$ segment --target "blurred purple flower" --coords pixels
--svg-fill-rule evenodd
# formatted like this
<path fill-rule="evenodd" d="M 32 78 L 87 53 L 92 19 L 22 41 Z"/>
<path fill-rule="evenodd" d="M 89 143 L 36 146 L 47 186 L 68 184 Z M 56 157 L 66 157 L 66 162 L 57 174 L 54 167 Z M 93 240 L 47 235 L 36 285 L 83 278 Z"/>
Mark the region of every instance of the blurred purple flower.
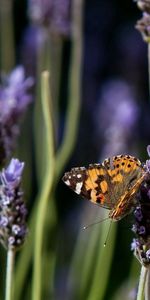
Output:
<path fill-rule="evenodd" d="M 134 129 L 135 131 L 137 121 L 139 116 L 139 110 L 136 101 L 134 93 L 130 86 L 125 81 L 121 80 L 113 80 L 106 82 L 102 89 L 99 106 L 99 110 L 96 113 L 95 119 L 96 121 L 96 128 L 98 129 L 99 133 L 103 140 L 102 158 L 108 156 L 113 155 L 124 152 L 128 152 L 129 146 L 132 140 L 132 136 Z"/>
<path fill-rule="evenodd" d="M 23 200 L 23 193 L 20 187 L 24 165 L 25 164 L 17 159 L 12 159 L 10 163 L 7 168 L 3 170 L 0 174 L 0 241 L 6 249 L 11 247 L 16 249 L 22 245 L 25 239 L 27 233 L 26 220 L 27 210 Z"/>
<path fill-rule="evenodd" d="M 22 117 L 25 112 L 28 105 L 31 102 L 32 98 L 28 91 L 33 85 L 33 78 L 29 77 L 25 80 L 25 72 L 23 67 L 19 66 L 11 72 L 9 76 L 8 76 L 0 87 L 0 147 L 1 151 L 0 156 L 0 163 L 3 163 L 4 160 L 9 157 L 13 150 L 15 145 L 16 139 L 19 133 L 19 124 Z"/>
<path fill-rule="evenodd" d="M 54 0 L 56 1 L 50 0 L 30 0 L 29 3 L 29 14 L 32 21 L 37 24 L 46 26 L 49 28 L 52 33 L 60 35 L 67 36 L 70 34 L 70 17 L 71 11 L 70 13 L 71 0 Z"/>
<path fill-rule="evenodd" d="M 30 78 L 25 79 L 25 72 L 23 67 L 19 66 L 13 70 L 7 78 L 5 83 L 4 86 L 0 86 L 0 121 L 4 122 L 3 121 L 7 118 L 10 118 L 10 115 L 15 114 L 15 115 L 19 115 L 23 113 L 27 106 L 31 101 L 32 100 L 31 96 L 27 93 L 27 90 L 33 86 L 33 78 L 29 77 Z"/>
<path fill-rule="evenodd" d="M 40 33 L 40 31 L 37 26 L 32 25 L 28 27 L 25 30 L 22 41 L 21 48 L 21 60 L 22 60 L 26 70 L 26 73 L 33 76 L 34 77 L 36 77 L 36 67 L 37 53 L 40 46 L 39 46 L 41 38 L 39 37 Z M 41 34 L 42 36 L 42 33 Z"/>

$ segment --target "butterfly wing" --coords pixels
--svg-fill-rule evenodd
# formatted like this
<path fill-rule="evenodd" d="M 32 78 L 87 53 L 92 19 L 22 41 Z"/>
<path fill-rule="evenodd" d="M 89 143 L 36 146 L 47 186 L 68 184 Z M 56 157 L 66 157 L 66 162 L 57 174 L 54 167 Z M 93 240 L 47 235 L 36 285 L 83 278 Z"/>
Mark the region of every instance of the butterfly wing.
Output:
<path fill-rule="evenodd" d="M 101 164 L 92 164 L 87 167 L 89 168 L 82 167 L 78 168 L 74 168 L 69 172 L 65 173 L 64 177 L 62 178 L 65 184 L 66 184 L 73 190 L 77 193 L 93 202 L 98 204 L 103 207 L 110 209 L 112 208 L 112 206 L 111 197 L 108 197 L 108 189 L 109 175 L 106 168 Z M 107 201 L 106 199 L 107 196 Z"/>
<path fill-rule="evenodd" d="M 119 155 L 114 157 L 113 156 L 112 162 L 113 168 L 110 168 L 109 163 L 108 164 L 108 172 L 111 178 L 111 186 L 113 186 L 113 192 L 116 198 L 116 199 L 112 197 L 113 204 L 113 208 L 111 213 L 110 211 L 110 217 L 117 220 L 121 219 L 123 217 L 131 212 L 137 201 L 135 196 L 142 182 L 144 181 L 146 173 L 139 160 L 136 158 L 132 156 L 128 155 Z M 105 160 L 104 163 L 105 165 Z"/>
<path fill-rule="evenodd" d="M 120 214 L 120 218 L 127 214 L 127 213 L 133 205 L 131 198 L 133 199 L 141 183 L 144 179 L 144 171 L 139 160 L 133 156 L 125 155 L 119 155 L 112 158 L 105 159 L 102 164 L 92 164 L 88 166 L 88 168 L 83 167 L 79 168 L 74 168 L 69 172 L 65 173 L 63 180 L 67 185 L 77 193 L 93 202 L 93 203 L 98 204 L 102 207 L 112 210 L 110 217 L 117 218 L 117 213 Z M 119 211 L 119 205 L 122 205 L 122 209 Z"/>

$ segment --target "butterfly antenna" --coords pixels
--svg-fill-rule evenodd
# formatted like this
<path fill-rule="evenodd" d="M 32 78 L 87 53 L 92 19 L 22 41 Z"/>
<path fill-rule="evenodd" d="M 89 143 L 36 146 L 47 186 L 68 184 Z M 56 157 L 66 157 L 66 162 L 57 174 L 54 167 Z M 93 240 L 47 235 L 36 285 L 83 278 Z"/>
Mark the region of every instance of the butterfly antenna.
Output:
<path fill-rule="evenodd" d="M 109 224 L 109 226 L 107 234 L 106 239 L 104 243 L 104 247 L 106 247 L 106 246 L 109 236 L 111 230 L 112 222 L 114 220 L 111 220 Z"/>
<path fill-rule="evenodd" d="M 89 224 L 88 225 L 83 227 L 84 230 L 87 229 L 92 226 L 100 223 L 109 219 L 109 217 L 107 217 L 105 218 L 100 220 L 96 222 Z"/>

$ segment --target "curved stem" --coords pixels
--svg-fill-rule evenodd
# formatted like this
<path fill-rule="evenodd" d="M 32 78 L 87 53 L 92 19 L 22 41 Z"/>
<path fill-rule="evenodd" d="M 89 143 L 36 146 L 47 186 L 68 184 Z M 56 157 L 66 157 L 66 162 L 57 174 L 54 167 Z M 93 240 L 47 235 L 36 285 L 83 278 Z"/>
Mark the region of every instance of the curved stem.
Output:
<path fill-rule="evenodd" d="M 13 273 L 14 261 L 15 255 L 15 251 L 13 249 L 9 249 L 7 253 L 7 260 L 6 277 L 6 287 L 5 296 L 5 300 L 11 300 L 12 298 L 12 287 Z"/>
<path fill-rule="evenodd" d="M 44 227 L 46 216 L 48 202 L 50 193 L 52 186 L 54 175 L 54 146 L 53 133 L 52 114 L 50 105 L 51 103 L 50 99 L 51 99 L 50 95 L 49 86 L 49 73 L 45 71 L 42 75 L 42 103 L 43 113 L 45 124 L 45 131 L 47 147 L 46 152 L 46 161 L 47 163 L 46 168 L 45 175 L 42 186 L 40 196 L 39 194 L 37 213 L 36 217 L 35 232 L 34 255 L 33 277 L 32 298 L 34 300 L 41 300 L 41 290 L 42 268 L 42 245 L 44 233 Z"/>

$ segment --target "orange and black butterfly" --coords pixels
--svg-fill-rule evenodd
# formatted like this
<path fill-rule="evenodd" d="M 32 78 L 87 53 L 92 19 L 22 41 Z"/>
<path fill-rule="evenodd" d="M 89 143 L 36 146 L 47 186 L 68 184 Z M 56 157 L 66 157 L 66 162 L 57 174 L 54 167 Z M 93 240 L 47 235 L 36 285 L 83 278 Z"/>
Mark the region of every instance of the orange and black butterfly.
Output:
<path fill-rule="evenodd" d="M 125 216 L 130 213 L 136 204 L 136 194 L 141 184 L 145 180 L 146 172 L 140 161 L 136 158 L 132 156 L 128 155 L 118 155 L 111 158 L 105 159 L 102 164 L 90 164 L 87 168 L 83 167 L 79 167 L 71 169 L 71 171 L 64 174 L 63 179 L 64 183 L 77 193 L 93 202 L 94 203 L 100 206 L 110 210 L 109 216 L 112 220 L 116 221 L 121 219 Z"/>

